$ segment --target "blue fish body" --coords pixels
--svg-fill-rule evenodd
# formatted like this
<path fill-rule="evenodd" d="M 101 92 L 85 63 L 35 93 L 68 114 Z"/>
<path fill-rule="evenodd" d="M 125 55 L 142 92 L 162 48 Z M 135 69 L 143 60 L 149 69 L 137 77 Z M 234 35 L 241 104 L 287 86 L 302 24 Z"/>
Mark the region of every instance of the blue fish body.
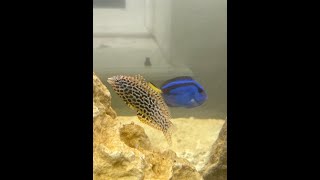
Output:
<path fill-rule="evenodd" d="M 182 76 L 184 77 L 179 77 L 171 79 L 165 82 L 161 87 L 162 95 L 167 105 L 171 107 L 180 107 L 191 108 L 199 106 L 204 103 L 207 99 L 208 98 L 206 93 L 203 88 L 200 84 L 190 77 L 186 76 Z"/>

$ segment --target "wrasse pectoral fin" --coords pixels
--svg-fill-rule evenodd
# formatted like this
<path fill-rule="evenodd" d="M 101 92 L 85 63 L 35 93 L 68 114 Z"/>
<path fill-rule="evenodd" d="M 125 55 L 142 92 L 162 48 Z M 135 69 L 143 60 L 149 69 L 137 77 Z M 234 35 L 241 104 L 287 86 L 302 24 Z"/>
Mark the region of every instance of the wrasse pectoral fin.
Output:
<path fill-rule="evenodd" d="M 135 110 L 134 106 L 129 103 L 130 102 L 125 101 L 125 102 L 128 106 L 130 109 Z"/>
<path fill-rule="evenodd" d="M 154 123 L 152 123 L 152 120 L 146 116 L 144 115 L 140 112 L 138 112 L 137 115 L 138 119 L 142 122 L 158 130 L 161 130 L 161 128 Z"/>

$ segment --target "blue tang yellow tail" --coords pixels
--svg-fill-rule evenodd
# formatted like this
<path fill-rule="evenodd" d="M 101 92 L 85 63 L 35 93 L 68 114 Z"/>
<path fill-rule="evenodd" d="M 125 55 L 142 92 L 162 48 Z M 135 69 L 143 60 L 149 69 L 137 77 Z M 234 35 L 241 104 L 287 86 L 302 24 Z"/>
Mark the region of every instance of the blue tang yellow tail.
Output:
<path fill-rule="evenodd" d="M 181 77 L 177 77 L 166 81 L 161 87 L 162 95 L 167 105 L 171 107 L 180 107 L 191 108 L 199 106 L 204 103 L 207 99 L 208 98 L 206 93 L 203 87 L 191 77 L 187 76 L 183 76 Z"/>

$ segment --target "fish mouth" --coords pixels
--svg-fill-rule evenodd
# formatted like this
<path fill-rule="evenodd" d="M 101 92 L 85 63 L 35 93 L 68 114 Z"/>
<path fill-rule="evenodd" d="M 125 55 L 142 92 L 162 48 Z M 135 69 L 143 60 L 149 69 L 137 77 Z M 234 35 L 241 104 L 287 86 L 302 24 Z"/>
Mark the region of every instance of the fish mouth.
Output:
<path fill-rule="evenodd" d="M 107 82 L 111 85 L 115 84 L 115 77 L 111 77 L 107 79 Z"/>

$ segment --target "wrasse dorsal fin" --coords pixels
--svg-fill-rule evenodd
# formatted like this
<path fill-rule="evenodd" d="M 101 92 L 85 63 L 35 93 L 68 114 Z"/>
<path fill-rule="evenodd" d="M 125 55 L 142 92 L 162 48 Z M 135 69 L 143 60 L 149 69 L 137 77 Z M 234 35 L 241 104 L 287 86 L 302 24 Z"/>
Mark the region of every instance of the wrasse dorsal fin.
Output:
<path fill-rule="evenodd" d="M 146 82 L 145 78 L 139 74 L 134 76 L 136 80 L 143 82 Z"/>
<path fill-rule="evenodd" d="M 155 91 L 156 91 L 156 92 L 161 94 L 162 92 L 162 90 L 156 87 L 153 83 L 149 82 L 148 81 L 148 85 Z"/>

